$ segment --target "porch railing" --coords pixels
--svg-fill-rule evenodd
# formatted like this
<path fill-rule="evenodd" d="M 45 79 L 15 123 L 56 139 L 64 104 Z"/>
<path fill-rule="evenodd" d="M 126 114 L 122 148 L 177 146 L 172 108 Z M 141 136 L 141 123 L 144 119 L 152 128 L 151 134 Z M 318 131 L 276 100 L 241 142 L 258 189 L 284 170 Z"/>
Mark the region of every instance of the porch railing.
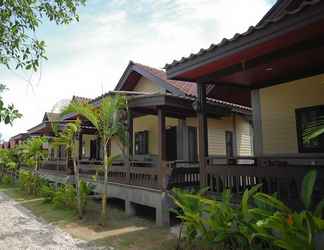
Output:
<path fill-rule="evenodd" d="M 302 179 L 311 168 L 316 168 L 318 175 L 315 191 L 314 200 L 322 196 L 323 196 L 324 186 L 324 166 L 296 165 L 290 163 L 282 158 L 274 157 L 259 158 L 249 157 L 232 158 L 216 157 L 209 157 L 207 160 L 207 165 L 205 173 L 207 185 L 209 186 L 211 193 L 218 194 L 226 189 L 230 189 L 234 195 L 239 196 L 243 193 L 245 189 L 260 183 L 262 184 L 262 191 L 270 194 L 277 193 L 280 198 L 288 202 L 293 206 L 299 206 Z"/>
<path fill-rule="evenodd" d="M 176 160 L 178 161 L 172 161 L 167 163 L 169 170 L 170 168 L 170 174 L 171 172 L 168 182 L 168 187 L 166 188 L 170 189 L 174 187 L 182 188 L 195 187 L 199 187 L 200 184 L 199 179 L 200 181 L 199 164 L 198 162 L 186 161 Z"/>

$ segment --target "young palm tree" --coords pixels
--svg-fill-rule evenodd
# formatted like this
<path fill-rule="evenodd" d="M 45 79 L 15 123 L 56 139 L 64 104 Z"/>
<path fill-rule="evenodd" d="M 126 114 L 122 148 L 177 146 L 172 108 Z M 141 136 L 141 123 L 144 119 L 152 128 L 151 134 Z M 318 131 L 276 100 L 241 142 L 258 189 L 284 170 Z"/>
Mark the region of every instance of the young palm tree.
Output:
<path fill-rule="evenodd" d="M 104 190 L 102 193 L 102 201 L 101 224 L 105 225 L 107 218 L 107 200 L 108 178 L 108 173 L 109 169 L 112 165 L 113 160 L 116 156 L 108 156 L 107 149 L 108 144 L 113 137 L 118 137 L 122 145 L 127 145 L 127 136 L 125 124 L 122 115 L 127 109 L 127 99 L 123 96 L 116 95 L 114 96 L 109 96 L 102 99 L 98 107 L 88 103 L 74 101 L 64 110 L 63 114 L 72 113 L 76 113 L 84 117 L 91 122 L 93 126 L 97 129 L 99 135 L 103 150 L 104 156 Z"/>
<path fill-rule="evenodd" d="M 24 157 L 27 164 L 31 164 L 34 165 L 34 169 L 36 173 L 37 173 L 41 164 L 43 160 L 47 157 L 46 150 L 44 150 L 43 145 L 47 142 L 47 138 L 45 137 L 33 137 L 20 146 L 19 145 L 20 153 L 23 154 L 23 158 Z"/>
<path fill-rule="evenodd" d="M 67 124 L 63 131 L 58 133 L 58 136 L 53 138 L 52 145 L 57 146 L 64 146 L 67 155 L 70 155 L 72 159 L 73 163 L 74 170 L 74 174 L 76 185 L 77 206 L 79 215 L 80 220 L 81 219 L 83 214 L 81 202 L 80 184 L 79 167 L 77 160 L 78 157 L 76 144 L 77 144 L 76 138 L 80 131 L 81 124 L 80 120 L 76 120 L 76 121 L 72 123 L 72 122 Z"/>

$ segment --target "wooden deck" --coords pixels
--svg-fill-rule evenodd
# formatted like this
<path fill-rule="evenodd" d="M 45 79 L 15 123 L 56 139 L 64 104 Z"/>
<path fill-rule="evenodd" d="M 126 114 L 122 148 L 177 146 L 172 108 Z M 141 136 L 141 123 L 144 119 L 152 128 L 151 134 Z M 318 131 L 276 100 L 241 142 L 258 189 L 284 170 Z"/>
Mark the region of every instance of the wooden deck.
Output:
<path fill-rule="evenodd" d="M 311 157 L 287 157 L 264 157 L 260 158 L 250 157 L 231 158 L 219 157 L 212 157 L 206 158 L 206 166 L 205 171 L 200 171 L 198 162 L 175 161 L 169 162 L 163 162 L 159 165 L 152 162 L 145 162 L 131 161 L 125 164 L 121 161 L 115 162 L 109 172 L 109 182 L 131 185 L 155 189 L 164 191 L 169 190 L 175 187 L 182 188 L 200 187 L 200 179 L 204 179 L 204 183 L 210 188 L 210 194 L 217 196 L 226 189 L 230 189 L 235 197 L 239 197 L 243 194 L 244 190 L 254 185 L 262 183 L 262 191 L 269 194 L 277 193 L 280 198 L 295 206 L 299 206 L 299 198 L 301 190 L 301 184 L 303 178 L 309 170 L 314 168 L 317 170 L 318 176 L 314 195 L 314 199 L 323 198 L 324 188 L 324 157 L 317 158 Z M 90 178 L 95 175 L 100 182 L 103 177 L 103 172 L 99 170 L 100 166 L 100 162 L 80 162 L 80 172 L 83 177 Z M 43 169 L 50 169 L 61 172 L 64 167 L 65 162 L 61 161 L 59 166 L 50 161 L 43 165 Z M 202 172 L 205 176 L 200 176 Z"/>

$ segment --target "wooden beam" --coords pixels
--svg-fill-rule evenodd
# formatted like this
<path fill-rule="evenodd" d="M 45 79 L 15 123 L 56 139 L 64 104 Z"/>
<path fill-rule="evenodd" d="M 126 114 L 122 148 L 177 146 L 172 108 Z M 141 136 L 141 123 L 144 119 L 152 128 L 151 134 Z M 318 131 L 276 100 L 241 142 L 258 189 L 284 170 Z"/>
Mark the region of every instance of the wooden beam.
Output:
<path fill-rule="evenodd" d="M 78 136 L 79 148 L 79 160 L 83 159 L 82 158 L 82 152 L 83 146 L 82 148 L 83 140 L 83 135 L 80 131 Z"/>
<path fill-rule="evenodd" d="M 167 182 L 166 173 L 167 173 L 166 168 L 166 135 L 165 122 L 166 120 L 164 111 L 160 108 L 158 108 L 158 143 L 159 163 L 159 183 L 161 190 L 166 190 L 167 186 Z"/>
<path fill-rule="evenodd" d="M 133 112 L 130 110 L 129 109 L 128 116 L 128 123 L 127 121 L 128 129 L 128 153 L 129 159 L 132 159 L 133 155 Z"/>
<path fill-rule="evenodd" d="M 207 182 L 206 169 L 206 157 L 208 157 L 208 128 L 207 124 L 206 105 L 206 85 L 197 83 L 198 101 L 198 107 L 197 111 L 198 121 L 198 144 L 199 154 L 200 176 L 200 184 L 202 187 L 206 186 Z"/>
<path fill-rule="evenodd" d="M 251 91 L 251 98 L 253 113 L 253 143 L 254 155 L 258 157 L 263 155 L 263 143 L 262 126 L 261 113 L 260 94 L 258 89 Z"/>

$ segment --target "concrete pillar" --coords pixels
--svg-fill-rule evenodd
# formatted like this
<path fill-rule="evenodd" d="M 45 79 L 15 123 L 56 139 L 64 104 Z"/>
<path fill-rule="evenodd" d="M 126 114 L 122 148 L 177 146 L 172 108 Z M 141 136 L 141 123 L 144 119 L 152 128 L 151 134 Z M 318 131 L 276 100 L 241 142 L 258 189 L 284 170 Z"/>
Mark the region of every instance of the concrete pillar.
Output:
<path fill-rule="evenodd" d="M 160 205 L 156 207 L 156 224 L 159 226 L 170 226 L 170 214 L 168 200 L 166 197 L 166 193 L 164 193 L 165 197 L 162 198 L 161 201 Z"/>
<path fill-rule="evenodd" d="M 125 200 L 125 211 L 128 216 L 135 216 L 136 214 L 136 212 L 135 207 L 133 203 L 127 200 Z"/>

